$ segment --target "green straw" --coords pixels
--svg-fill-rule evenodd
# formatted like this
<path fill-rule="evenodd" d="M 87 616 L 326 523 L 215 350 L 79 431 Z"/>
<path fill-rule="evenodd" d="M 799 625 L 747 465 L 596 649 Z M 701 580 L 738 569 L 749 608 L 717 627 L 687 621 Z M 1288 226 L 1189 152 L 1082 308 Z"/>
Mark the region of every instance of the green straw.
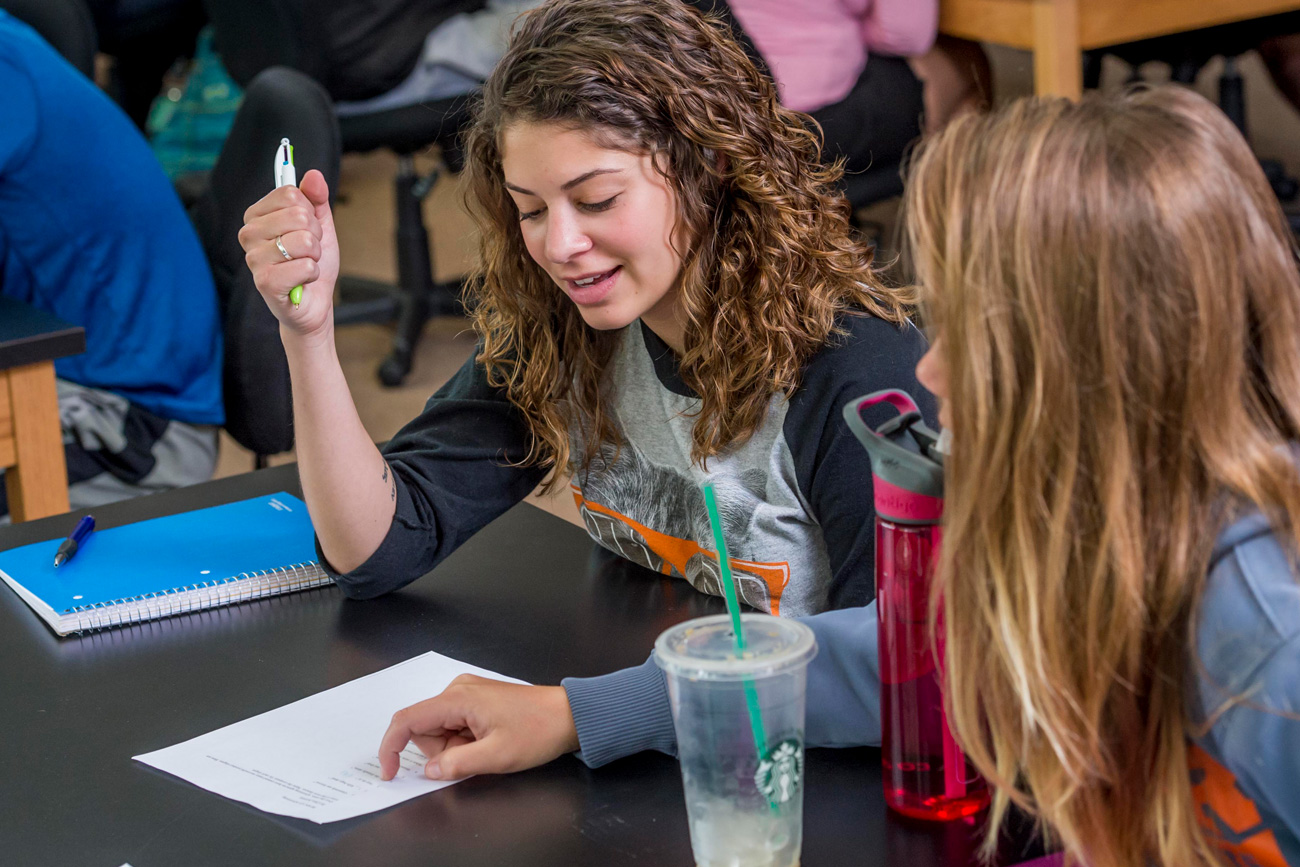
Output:
<path fill-rule="evenodd" d="M 725 599 L 732 622 L 737 658 L 741 658 L 745 649 L 745 644 L 738 598 L 713 487 L 711 482 L 704 482 L 703 492 L 720 565 Z M 760 763 L 766 758 L 767 741 L 753 681 L 745 679 L 743 685 L 751 727 Z"/>

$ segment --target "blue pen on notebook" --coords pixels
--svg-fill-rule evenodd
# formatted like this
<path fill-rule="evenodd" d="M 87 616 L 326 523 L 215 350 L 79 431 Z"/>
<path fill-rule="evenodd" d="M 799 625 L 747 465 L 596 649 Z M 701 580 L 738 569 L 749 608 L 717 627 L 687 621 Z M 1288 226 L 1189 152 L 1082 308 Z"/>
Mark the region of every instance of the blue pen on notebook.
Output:
<path fill-rule="evenodd" d="M 77 552 L 80 546 L 94 529 L 95 523 L 93 516 L 86 515 L 78 523 L 67 539 L 60 545 L 54 559 L 54 568 L 58 567 L 70 560 Z"/>

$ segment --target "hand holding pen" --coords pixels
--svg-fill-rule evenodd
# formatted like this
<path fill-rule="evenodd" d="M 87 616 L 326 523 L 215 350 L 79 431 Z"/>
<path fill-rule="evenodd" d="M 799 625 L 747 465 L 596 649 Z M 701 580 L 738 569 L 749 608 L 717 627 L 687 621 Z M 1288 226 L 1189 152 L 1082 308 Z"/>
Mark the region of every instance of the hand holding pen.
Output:
<path fill-rule="evenodd" d="M 273 313 L 285 328 L 300 334 L 319 333 L 332 326 L 333 294 L 339 271 L 338 247 L 329 202 L 329 190 L 320 171 L 310 170 L 304 176 L 299 187 L 286 182 L 247 209 L 244 216 L 245 224 L 239 233 L 239 240 L 257 288 Z M 285 142 L 277 151 L 277 182 L 288 178 L 283 169 L 286 161 L 292 169 L 292 158 L 285 160 Z M 303 287 L 297 294 L 294 287 Z"/>

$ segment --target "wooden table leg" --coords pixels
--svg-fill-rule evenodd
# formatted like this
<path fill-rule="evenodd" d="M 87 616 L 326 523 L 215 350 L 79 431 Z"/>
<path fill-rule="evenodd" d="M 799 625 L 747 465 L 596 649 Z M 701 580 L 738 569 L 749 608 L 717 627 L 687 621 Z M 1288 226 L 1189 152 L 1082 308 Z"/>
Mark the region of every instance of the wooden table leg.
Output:
<path fill-rule="evenodd" d="M 1076 100 L 1082 96 L 1082 55 L 1079 24 L 1079 0 L 1033 0 L 1033 21 L 1035 94 L 1063 96 Z"/>
<path fill-rule="evenodd" d="M 53 361 L 7 369 L 15 457 L 15 464 L 4 473 L 11 517 L 15 522 L 35 519 L 69 511 L 66 464 L 59 415 Z"/>

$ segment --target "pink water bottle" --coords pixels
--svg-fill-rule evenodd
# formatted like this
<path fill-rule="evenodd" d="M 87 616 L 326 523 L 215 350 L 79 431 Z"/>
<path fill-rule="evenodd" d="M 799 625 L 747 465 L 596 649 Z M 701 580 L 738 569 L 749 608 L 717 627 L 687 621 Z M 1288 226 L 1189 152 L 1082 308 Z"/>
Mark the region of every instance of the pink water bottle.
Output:
<path fill-rule="evenodd" d="M 940 548 L 943 483 L 942 455 L 937 449 L 938 435 L 924 424 L 913 400 L 903 391 L 886 389 L 852 401 L 843 409 L 847 423 L 871 456 L 876 517 L 876 579 L 882 727 L 882 761 L 886 804 L 909 817 L 931 820 L 951 820 L 973 815 L 988 805 L 989 795 L 985 782 L 972 770 L 949 730 L 942 703 L 942 645 L 937 658 L 931 644 L 928 620 L 932 573 Z M 892 405 L 901 413 L 873 430 L 862 421 L 861 410 L 883 402 Z"/>

